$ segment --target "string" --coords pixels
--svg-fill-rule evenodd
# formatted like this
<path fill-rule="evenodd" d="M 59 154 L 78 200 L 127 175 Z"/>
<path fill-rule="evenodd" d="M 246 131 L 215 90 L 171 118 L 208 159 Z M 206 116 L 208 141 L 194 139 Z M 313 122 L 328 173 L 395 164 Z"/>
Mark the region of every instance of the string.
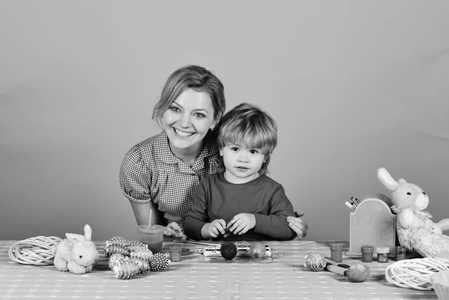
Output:
<path fill-rule="evenodd" d="M 430 278 L 432 275 L 441 271 L 449 270 L 449 261 L 445 259 L 435 258 L 423 258 L 421 259 L 411 259 L 398 261 L 388 266 L 385 271 L 385 276 L 387 281 L 400 287 L 411 288 L 419 290 L 432 290 L 433 288 Z"/>
<path fill-rule="evenodd" d="M 54 236 L 44 237 L 46 236 L 38 236 L 36 237 L 28 238 L 28 239 L 16 242 L 9 248 L 8 252 L 10 259 L 17 263 L 32 265 L 49 265 L 53 264 L 53 260 L 55 255 L 57 245 L 61 242 L 61 238 Z"/>

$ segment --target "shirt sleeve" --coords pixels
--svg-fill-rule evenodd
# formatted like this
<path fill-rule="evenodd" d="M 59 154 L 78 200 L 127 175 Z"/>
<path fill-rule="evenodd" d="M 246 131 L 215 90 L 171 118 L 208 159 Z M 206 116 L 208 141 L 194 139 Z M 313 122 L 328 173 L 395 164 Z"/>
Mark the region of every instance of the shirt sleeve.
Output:
<path fill-rule="evenodd" d="M 193 202 L 191 208 L 187 212 L 184 219 L 183 225 L 184 233 L 190 238 L 196 240 L 202 240 L 201 232 L 202 228 L 205 224 L 210 222 L 207 211 L 208 211 L 207 198 L 205 186 L 207 179 L 203 179 L 200 183 L 193 196 Z"/>
<path fill-rule="evenodd" d="M 150 188 L 151 178 L 151 171 L 146 166 L 139 149 L 135 146 L 128 151 L 124 158 L 120 168 L 119 179 L 121 188 L 124 194 L 129 201 L 140 204 L 148 204 L 151 200 Z"/>
<path fill-rule="evenodd" d="M 289 226 L 287 220 L 287 216 L 295 216 L 293 206 L 285 194 L 283 187 L 280 184 L 275 190 L 269 202 L 270 204 L 269 215 L 259 214 L 255 214 L 256 221 L 256 225 L 254 229 L 255 233 L 263 234 L 271 238 L 279 240 L 286 240 L 294 238 L 296 234 Z"/>

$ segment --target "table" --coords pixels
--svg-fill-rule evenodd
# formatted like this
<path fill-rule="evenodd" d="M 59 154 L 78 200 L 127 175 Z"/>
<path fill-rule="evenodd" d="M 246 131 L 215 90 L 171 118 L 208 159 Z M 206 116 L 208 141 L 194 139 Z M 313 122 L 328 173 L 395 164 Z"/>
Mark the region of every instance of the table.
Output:
<path fill-rule="evenodd" d="M 45 266 L 24 265 L 13 262 L 8 255 L 8 248 L 17 241 L 0 241 L 0 299 L 272 299 L 280 300 L 285 299 L 437 299 L 435 291 L 422 291 L 398 287 L 386 281 L 384 274 L 385 268 L 394 260 L 387 263 L 370 262 L 365 264 L 370 268 L 371 273 L 369 279 L 360 283 L 349 282 L 346 277 L 325 271 L 313 272 L 306 269 L 303 265 L 307 254 L 315 252 L 322 254 L 326 257 L 330 257 L 329 241 L 298 241 L 285 242 L 269 241 L 263 242 L 272 248 L 272 262 L 261 262 L 253 260 L 213 260 L 207 263 L 199 252 L 204 246 L 193 244 L 184 244 L 183 248 L 188 248 L 194 253 L 182 257 L 180 262 L 170 263 L 169 269 L 163 272 L 151 272 L 137 276 L 128 280 L 114 278 L 114 272 L 107 267 L 107 259 L 96 265 L 91 273 L 80 275 L 58 271 L 53 265 Z M 349 264 L 360 263 L 360 258 L 343 256 L 343 263 Z M 96 242 L 99 252 L 103 253 L 105 242 Z M 168 252 L 171 242 L 164 243 L 164 252 Z"/>

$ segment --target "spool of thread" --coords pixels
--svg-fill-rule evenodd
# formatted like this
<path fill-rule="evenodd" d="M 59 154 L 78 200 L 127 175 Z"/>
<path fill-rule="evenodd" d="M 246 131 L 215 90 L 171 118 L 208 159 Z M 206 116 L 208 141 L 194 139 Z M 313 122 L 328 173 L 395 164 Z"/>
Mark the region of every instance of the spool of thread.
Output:
<path fill-rule="evenodd" d="M 336 262 L 341 262 L 342 260 L 342 254 L 343 246 L 345 246 L 341 243 L 332 243 L 334 244 L 330 244 L 331 254 L 331 260 L 332 260 Z"/>
<path fill-rule="evenodd" d="M 371 262 L 373 261 L 373 257 L 374 247 L 372 246 L 362 246 L 361 248 L 362 258 L 362 262 Z"/>

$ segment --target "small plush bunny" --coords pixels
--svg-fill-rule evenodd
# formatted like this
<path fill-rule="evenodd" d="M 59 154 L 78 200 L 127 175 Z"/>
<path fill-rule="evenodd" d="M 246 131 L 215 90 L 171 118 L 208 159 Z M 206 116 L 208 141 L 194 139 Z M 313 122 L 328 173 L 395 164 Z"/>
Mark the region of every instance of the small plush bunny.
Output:
<path fill-rule="evenodd" d="M 390 208 L 397 214 L 397 231 L 399 243 L 410 251 L 415 251 L 424 257 L 438 257 L 449 258 L 449 236 L 441 233 L 449 229 L 449 219 L 444 219 L 437 223 L 435 223 L 431 220 L 432 216 L 425 210 L 429 203 L 429 197 L 420 187 L 414 184 L 408 183 L 403 179 L 394 180 L 385 168 L 380 168 L 377 173 L 377 177 L 386 188 L 391 191 L 391 199 L 394 205 Z"/>
<path fill-rule="evenodd" d="M 82 274 L 91 272 L 92 268 L 99 256 L 98 252 L 95 245 L 91 240 L 92 234 L 92 230 L 90 226 L 86 224 L 84 228 L 84 236 L 79 234 L 70 233 L 66 233 L 67 238 L 61 241 L 57 247 L 54 260 L 54 264 L 57 269 L 61 271 L 69 271 L 75 274 Z"/>

